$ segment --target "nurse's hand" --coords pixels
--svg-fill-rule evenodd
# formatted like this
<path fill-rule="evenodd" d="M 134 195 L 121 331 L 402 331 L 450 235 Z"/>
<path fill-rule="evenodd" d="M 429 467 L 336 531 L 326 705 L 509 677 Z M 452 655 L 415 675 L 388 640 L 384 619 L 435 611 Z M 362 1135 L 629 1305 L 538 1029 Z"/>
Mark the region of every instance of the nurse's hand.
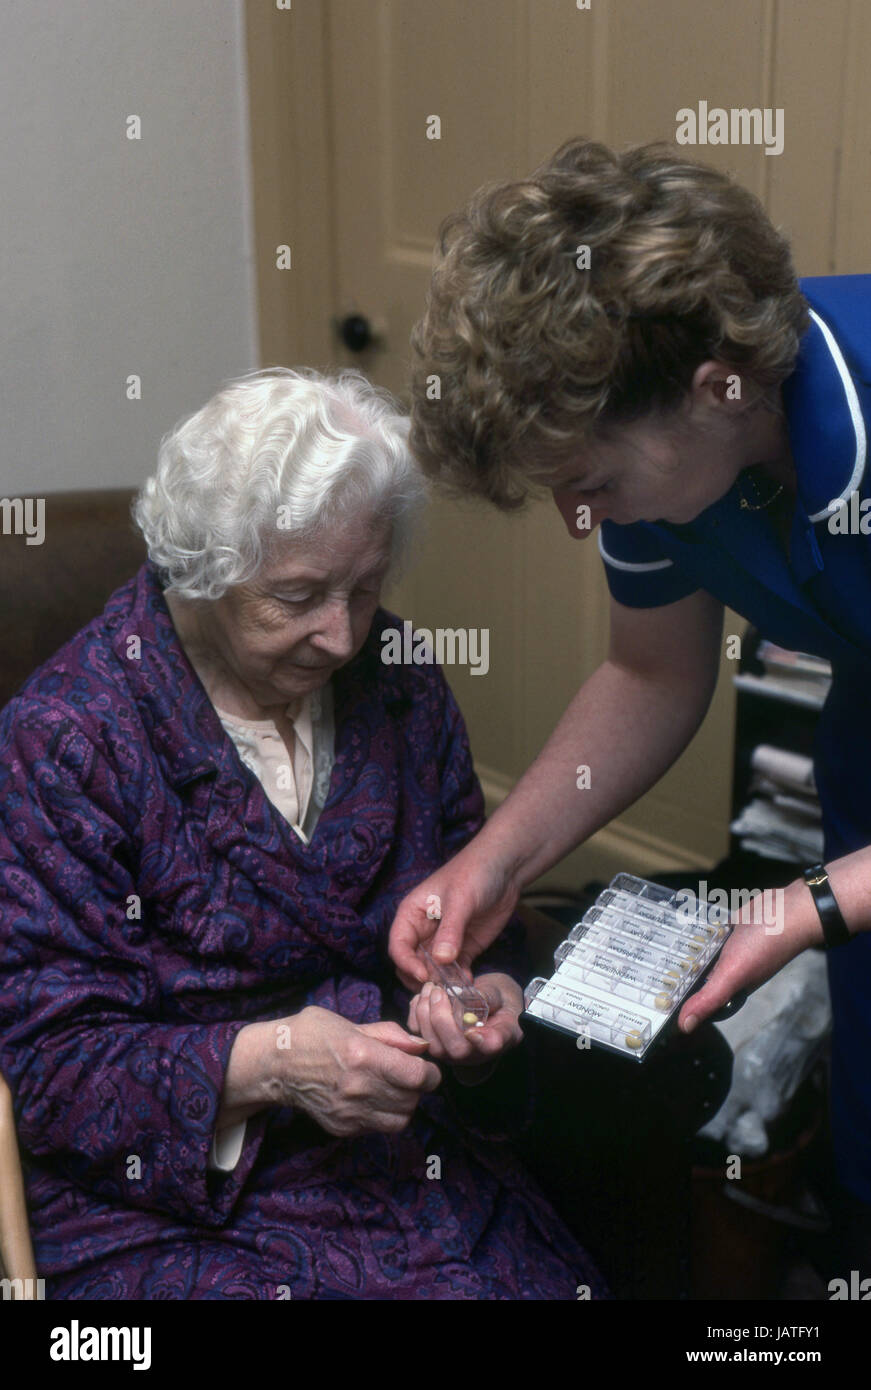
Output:
<path fill-rule="evenodd" d="M 822 944 L 822 930 L 811 896 L 803 880 L 797 880 L 782 890 L 776 890 L 774 921 L 754 921 L 754 903 L 749 903 L 733 918 L 734 928 L 721 953 L 707 984 L 685 1002 L 679 1014 L 678 1026 L 686 1034 L 742 992 L 749 993 L 774 975 L 787 963 L 807 947 Z"/>
<path fill-rule="evenodd" d="M 490 1074 L 500 1054 L 522 1042 L 523 1035 L 518 1022 L 524 1003 L 520 986 L 508 975 L 494 972 L 476 977 L 471 981 L 488 1002 L 489 1014 L 486 1024 L 463 1029 L 458 1024 L 448 995 L 444 989 L 428 981 L 412 1000 L 409 1009 L 408 1028 L 429 1042 L 428 1057 L 448 1062 L 457 1069 L 459 1079 L 475 1085 Z"/>
<path fill-rule="evenodd" d="M 497 938 L 520 900 L 520 887 L 492 854 L 482 855 L 473 840 L 445 865 L 415 887 L 400 903 L 390 932 L 389 952 L 402 982 L 411 990 L 427 981 L 427 969 L 417 949 L 422 942 L 436 961 L 447 963 L 456 960 L 466 969 Z"/>

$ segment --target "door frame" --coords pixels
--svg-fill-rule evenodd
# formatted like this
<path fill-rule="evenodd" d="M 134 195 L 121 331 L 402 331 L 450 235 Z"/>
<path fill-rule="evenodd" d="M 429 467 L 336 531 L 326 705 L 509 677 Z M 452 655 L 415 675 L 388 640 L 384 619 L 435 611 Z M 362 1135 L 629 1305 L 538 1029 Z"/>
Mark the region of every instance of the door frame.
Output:
<path fill-rule="evenodd" d="M 331 110 L 329 98 L 329 41 L 330 5 L 322 0 L 293 0 L 292 9 L 278 9 L 274 0 L 245 0 L 244 9 L 255 265 L 260 363 L 264 366 L 326 366 L 336 356 L 336 343 L 325 307 L 335 303 L 334 269 L 335 259 Z M 278 246 L 290 246 L 290 269 L 277 268 Z"/>

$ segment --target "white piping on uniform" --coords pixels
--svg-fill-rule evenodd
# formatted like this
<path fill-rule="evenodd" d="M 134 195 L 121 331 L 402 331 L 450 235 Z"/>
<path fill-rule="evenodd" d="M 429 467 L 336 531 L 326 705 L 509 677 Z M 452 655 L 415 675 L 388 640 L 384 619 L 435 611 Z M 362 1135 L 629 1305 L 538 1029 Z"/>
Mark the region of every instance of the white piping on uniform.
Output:
<path fill-rule="evenodd" d="M 632 563 L 619 560 L 609 555 L 604 548 L 600 529 L 598 540 L 598 546 L 600 554 L 605 562 L 618 570 L 634 572 L 642 572 L 659 570 L 673 565 L 673 560 L 669 559 L 643 563 Z"/>
<path fill-rule="evenodd" d="M 812 308 L 809 313 L 820 329 L 829 348 L 843 385 L 847 404 L 856 437 L 856 456 L 850 480 L 840 496 L 832 498 L 823 510 L 809 516 L 809 520 L 814 523 L 827 518 L 833 514 L 832 504 L 839 501 L 844 501 L 856 490 L 865 470 L 866 456 L 866 432 L 858 397 L 854 384 L 840 349 L 829 327 Z"/>

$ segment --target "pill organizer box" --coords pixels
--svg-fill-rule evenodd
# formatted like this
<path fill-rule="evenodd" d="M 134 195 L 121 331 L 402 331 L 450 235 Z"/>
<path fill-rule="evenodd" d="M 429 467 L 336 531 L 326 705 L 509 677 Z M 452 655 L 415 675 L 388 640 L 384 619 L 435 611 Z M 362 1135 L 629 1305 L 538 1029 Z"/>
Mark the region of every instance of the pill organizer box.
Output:
<path fill-rule="evenodd" d="M 641 1061 L 690 992 L 701 983 L 732 929 L 723 910 L 643 879 L 620 872 L 554 952 L 555 971 L 549 979 L 535 977 L 524 990 L 525 1018 Z"/>

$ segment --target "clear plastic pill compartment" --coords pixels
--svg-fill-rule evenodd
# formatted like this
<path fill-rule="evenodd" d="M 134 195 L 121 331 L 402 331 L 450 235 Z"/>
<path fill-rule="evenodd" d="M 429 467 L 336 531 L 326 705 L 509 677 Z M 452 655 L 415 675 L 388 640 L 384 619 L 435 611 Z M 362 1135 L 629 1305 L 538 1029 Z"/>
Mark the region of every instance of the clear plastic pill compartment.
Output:
<path fill-rule="evenodd" d="M 665 1025 L 707 971 L 729 934 L 728 920 L 720 910 L 688 895 L 622 872 L 616 876 L 554 952 L 555 973 L 548 979 L 537 977 L 527 985 L 524 996 L 526 1014 L 550 1026 L 641 1061 Z"/>

